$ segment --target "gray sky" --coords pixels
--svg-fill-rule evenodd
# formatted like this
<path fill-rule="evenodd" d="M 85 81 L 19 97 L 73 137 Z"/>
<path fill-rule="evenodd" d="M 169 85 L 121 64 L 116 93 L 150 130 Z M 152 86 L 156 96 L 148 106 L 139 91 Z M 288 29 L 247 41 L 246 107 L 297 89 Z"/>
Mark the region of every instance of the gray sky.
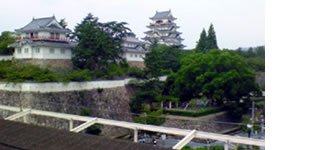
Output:
<path fill-rule="evenodd" d="M 259 46 L 265 44 L 265 11 L 264 0 L 1 0 L 0 11 L 0 32 L 8 30 L 11 31 L 22 27 L 31 21 L 33 17 L 36 18 L 52 16 L 54 14 L 58 20 L 64 18 L 66 19 L 69 28 L 73 30 L 77 23 L 80 23 L 85 16 L 90 12 L 94 15 L 98 17 L 100 21 L 104 22 L 111 21 L 123 21 L 127 22 L 134 33 L 140 38 L 145 36 L 144 32 L 148 29 L 146 27 L 150 22 L 149 17 L 153 16 L 156 10 L 163 11 L 171 9 L 173 16 L 177 18 L 176 23 L 180 27 L 178 31 L 182 32 L 183 43 L 189 48 L 194 48 L 201 32 L 203 28 L 207 29 L 210 23 L 213 23 L 216 33 L 218 44 L 220 48 L 226 48 L 235 49 L 239 47 Z"/>

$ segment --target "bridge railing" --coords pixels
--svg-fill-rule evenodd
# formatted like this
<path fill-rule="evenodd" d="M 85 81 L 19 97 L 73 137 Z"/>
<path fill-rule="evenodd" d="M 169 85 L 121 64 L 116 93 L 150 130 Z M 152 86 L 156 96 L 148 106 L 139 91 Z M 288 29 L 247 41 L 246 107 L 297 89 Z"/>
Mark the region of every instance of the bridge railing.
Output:
<path fill-rule="evenodd" d="M 194 138 L 203 139 L 208 139 L 225 142 L 224 149 L 228 150 L 230 142 L 231 143 L 250 145 L 265 147 L 265 141 L 260 139 L 247 138 L 245 137 L 227 135 L 208 132 L 175 128 L 143 124 L 124 121 L 120 121 L 100 118 L 84 116 L 54 112 L 40 110 L 30 109 L 24 109 L 17 107 L 10 106 L 0 105 L 0 110 L 3 110 L 16 112 L 18 113 L 4 119 L 9 120 L 13 120 L 19 117 L 25 117 L 23 122 L 27 122 L 26 115 L 36 115 L 57 118 L 62 119 L 70 121 L 69 122 L 70 131 L 75 132 L 79 132 L 94 124 L 98 124 L 126 128 L 134 130 L 134 142 L 138 142 L 138 130 L 142 130 L 163 133 L 180 136 L 184 136 L 186 137 L 177 144 L 172 148 L 176 149 L 180 149 L 188 143 Z M 77 127 L 73 128 L 73 121 L 80 121 L 85 122 Z"/>

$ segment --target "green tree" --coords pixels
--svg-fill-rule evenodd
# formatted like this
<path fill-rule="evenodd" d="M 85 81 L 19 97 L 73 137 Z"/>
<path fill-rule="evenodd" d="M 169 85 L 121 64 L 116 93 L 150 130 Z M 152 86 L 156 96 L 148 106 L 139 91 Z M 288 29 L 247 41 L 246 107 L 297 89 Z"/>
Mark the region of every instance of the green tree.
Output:
<path fill-rule="evenodd" d="M 13 32 L 5 31 L 1 33 L 0 40 L 0 55 L 12 55 L 14 51 L 14 48 L 10 47 L 8 47 L 8 45 L 14 43 L 16 41 L 14 35 L 14 33 Z"/>
<path fill-rule="evenodd" d="M 129 30 L 126 26 L 125 28 L 126 23 L 122 22 L 118 23 L 116 22 L 112 22 L 102 23 L 98 22 L 98 18 L 89 13 L 80 24 L 77 25 L 73 34 L 73 39 L 79 42 L 77 46 L 74 50 L 73 62 L 76 67 L 80 69 L 88 69 L 96 72 L 97 76 L 102 72 L 106 72 L 110 70 L 106 70 L 110 64 L 115 64 L 119 62 L 123 62 L 125 60 L 121 57 L 122 51 L 121 46 L 122 38 L 126 35 Z"/>
<path fill-rule="evenodd" d="M 232 102 L 239 103 L 239 100 L 243 98 L 248 97 L 251 92 L 259 92 L 259 88 L 255 82 L 255 74 L 247 66 L 243 59 L 234 52 L 226 50 L 212 50 L 206 53 L 197 52 L 187 56 L 181 60 L 181 69 L 176 73 L 169 76 L 168 78 L 176 78 L 173 86 L 175 95 L 179 97 L 182 100 L 189 100 L 193 98 L 200 97 L 204 96 L 211 100 L 210 103 L 215 104 L 223 107 L 225 103 L 229 104 Z"/>
<path fill-rule="evenodd" d="M 132 98 L 131 99 L 130 104 L 130 108 L 132 112 L 137 113 L 143 112 L 146 107 L 150 107 L 151 109 L 153 101 L 154 102 L 158 102 L 156 98 L 160 95 L 162 91 L 163 83 L 156 79 L 152 79 L 154 80 L 148 80 L 142 83 L 140 83 L 136 85 L 138 90 L 136 92 L 136 96 Z"/>
<path fill-rule="evenodd" d="M 208 33 L 206 40 L 206 49 L 210 50 L 213 49 L 218 49 L 217 41 L 216 37 L 216 33 L 215 33 L 213 25 L 211 24 L 209 28 Z"/>
<path fill-rule="evenodd" d="M 67 26 L 67 22 L 65 21 L 65 17 L 63 20 L 62 18 L 59 22 L 60 25 L 64 28 L 68 27 Z"/>
<path fill-rule="evenodd" d="M 165 74 L 169 73 L 169 71 L 176 72 L 180 67 L 180 60 L 182 55 L 180 49 L 174 46 L 167 46 L 163 45 L 161 46 L 153 47 L 149 53 L 147 53 L 144 61 L 147 68 L 152 77 L 158 77 Z"/>
<path fill-rule="evenodd" d="M 99 125 L 93 125 L 91 126 L 87 128 L 86 127 L 85 133 L 90 134 L 96 135 L 100 135 L 102 131 L 101 130 L 100 128 L 102 127 Z M 91 112 L 87 109 L 82 108 L 80 114 L 82 116 L 91 116 Z"/>
<path fill-rule="evenodd" d="M 200 38 L 196 46 L 196 50 L 202 51 L 205 52 L 208 50 L 206 46 L 207 40 L 207 35 L 205 30 L 204 28 L 200 35 Z"/>

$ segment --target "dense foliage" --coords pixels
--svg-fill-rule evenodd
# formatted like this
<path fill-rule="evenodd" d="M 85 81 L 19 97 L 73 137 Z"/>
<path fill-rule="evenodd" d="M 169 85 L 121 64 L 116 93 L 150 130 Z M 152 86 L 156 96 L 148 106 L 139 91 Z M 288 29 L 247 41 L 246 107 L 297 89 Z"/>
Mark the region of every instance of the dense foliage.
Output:
<path fill-rule="evenodd" d="M 237 53 L 244 58 L 246 62 L 249 67 L 256 71 L 260 71 L 264 72 L 265 70 L 265 48 L 264 46 L 260 46 L 255 48 L 250 48 L 246 51 L 245 51 L 240 48 L 236 50 Z"/>
<path fill-rule="evenodd" d="M 233 117 L 240 118 L 242 114 L 246 111 L 250 103 L 249 99 L 251 91 L 257 94 L 260 92 L 258 85 L 255 82 L 255 74 L 246 64 L 242 58 L 232 51 L 224 50 L 212 50 L 206 53 L 198 52 L 187 55 L 181 61 L 181 67 L 179 71 L 168 76 L 167 82 L 170 88 L 171 93 L 176 97 L 179 97 L 181 101 L 189 101 L 193 98 L 197 98 L 206 97 L 209 101 L 209 106 L 219 106 L 231 111 L 233 115 Z M 239 101 L 243 99 L 243 103 Z"/>
<path fill-rule="evenodd" d="M 85 133 L 95 135 L 100 135 L 102 131 L 101 130 L 101 125 L 93 124 L 95 125 L 92 125 L 89 127 L 85 129 Z M 82 108 L 80 114 L 82 116 L 91 116 L 91 112 L 87 109 Z"/>
<path fill-rule="evenodd" d="M 152 77 L 156 77 L 164 75 L 169 73 L 170 72 L 176 72 L 180 67 L 180 61 L 182 54 L 181 50 L 177 47 L 173 46 L 168 46 L 162 45 L 164 46 L 153 46 L 150 52 L 146 54 L 146 56 L 144 62 L 147 68 L 147 69 Z"/>
<path fill-rule="evenodd" d="M 111 22 L 103 23 L 99 22 L 97 17 L 95 17 L 91 14 L 88 14 L 81 23 L 76 26 L 74 32 L 72 36 L 78 43 L 77 47 L 73 51 L 74 53 L 73 62 L 76 67 L 80 69 L 88 69 L 95 72 L 97 77 L 102 77 L 110 72 L 112 64 L 118 64 L 118 62 L 123 62 L 124 60 L 121 56 L 122 52 L 121 45 L 122 39 L 126 34 L 129 29 L 125 27 L 126 23 L 122 22 L 119 23 L 115 22 Z"/>
<path fill-rule="evenodd" d="M 165 118 L 161 117 L 162 113 L 163 113 L 162 110 L 153 111 L 147 110 L 146 113 L 146 115 L 144 116 L 134 118 L 134 122 L 146 124 L 158 125 L 158 126 L 164 123 L 165 122 Z"/>
<path fill-rule="evenodd" d="M 213 25 L 211 24 L 209 28 L 208 32 L 207 34 L 204 28 L 200 35 L 200 38 L 197 44 L 196 49 L 197 51 L 206 52 L 209 50 L 216 49 L 218 49 L 217 41 L 216 36 Z"/>
<path fill-rule="evenodd" d="M 12 61 L 0 61 L 0 81 L 11 82 L 23 82 L 27 81 L 44 82 L 58 82 L 81 81 L 85 81 L 92 80 L 96 78 L 95 72 L 91 71 L 87 69 L 79 70 L 75 70 L 71 72 L 63 73 L 53 72 L 47 68 L 41 68 L 38 66 L 30 64 L 23 64 Z M 104 78 L 111 79 L 115 77 L 126 77 L 130 69 L 127 67 L 123 67 L 116 64 L 112 64 L 111 66 L 110 64 L 111 71 L 109 71 L 107 75 L 103 76 L 106 77 Z"/>
<path fill-rule="evenodd" d="M 258 90 L 258 88 L 254 81 L 255 75 L 246 65 L 243 59 L 237 55 L 233 52 L 229 51 L 212 50 L 207 53 L 200 53 L 200 52 L 189 55 L 181 60 L 181 69 L 176 73 L 169 76 L 169 78 L 173 78 L 175 80 L 174 87 L 176 96 L 177 95 L 182 99 L 186 100 L 186 99 L 190 100 L 191 98 L 200 97 L 203 95 L 210 99 L 218 104 L 222 104 L 226 101 L 235 100 L 237 101 L 245 96 L 249 96 L 249 92 L 253 92 Z"/>
<path fill-rule="evenodd" d="M 14 35 L 14 33 L 7 31 L 5 31 L 1 33 L 0 40 L 0 55 L 12 55 L 14 50 L 14 48 L 10 47 L 8 47 L 8 45 L 14 43 L 16 41 L 13 35 Z"/>
<path fill-rule="evenodd" d="M 222 108 L 218 107 L 211 107 L 207 108 L 195 111 L 186 110 L 176 109 L 164 109 L 164 113 L 167 114 L 165 113 L 172 115 L 182 116 L 193 117 L 198 117 L 210 114 L 215 113 L 222 111 Z"/>
<path fill-rule="evenodd" d="M 56 74 L 53 73 L 47 69 L 43 69 L 33 65 L 28 64 L 24 64 L 18 65 L 18 64 L 11 61 L 0 61 L 0 81 L 13 82 L 35 81 L 40 82 L 52 82 L 57 81 L 59 80 Z"/>
<path fill-rule="evenodd" d="M 155 109 L 154 108 L 152 105 L 152 103 L 156 102 L 156 97 L 157 97 L 162 94 L 161 93 L 163 85 L 163 83 L 158 80 L 154 79 L 155 80 L 150 80 L 143 82 L 135 84 L 136 88 L 137 88 L 136 95 L 135 97 L 131 98 L 130 105 L 131 111 L 135 113 L 145 112 L 145 108 Z"/>

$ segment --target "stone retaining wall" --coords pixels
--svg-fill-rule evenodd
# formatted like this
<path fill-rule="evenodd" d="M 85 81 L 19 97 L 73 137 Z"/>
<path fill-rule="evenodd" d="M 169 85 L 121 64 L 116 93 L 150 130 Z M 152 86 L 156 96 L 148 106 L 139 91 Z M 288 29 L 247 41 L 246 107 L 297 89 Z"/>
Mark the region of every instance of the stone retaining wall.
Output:
<path fill-rule="evenodd" d="M 75 114 L 79 115 L 84 108 L 90 111 L 92 116 L 110 119 L 126 121 L 132 121 L 132 118 L 129 106 L 129 102 L 130 98 L 134 93 L 126 86 L 121 86 L 123 87 L 105 88 L 78 91 L 56 92 L 43 93 L 39 92 L 26 92 L 8 91 L 4 91 L 0 89 L 0 104 L 19 107 L 36 109 L 41 110 L 65 113 L 71 114 Z M 63 120 L 54 118 L 44 117 L 32 115 L 28 117 L 29 122 L 32 123 L 62 129 L 68 129 L 68 121 Z M 105 126 L 103 129 L 103 134 L 108 135 L 113 135 L 119 132 L 126 131 L 121 128 L 113 127 L 109 127 Z M 2 117 L 6 117 L 12 114 L 5 111 L 0 111 Z M 74 126 L 79 124 L 81 122 L 75 122 Z"/>
<path fill-rule="evenodd" d="M 204 116 L 206 117 L 200 117 L 200 119 L 186 119 L 183 117 L 179 119 L 178 119 L 175 117 L 171 117 L 167 119 L 166 118 L 166 122 L 161 126 L 180 128 L 193 130 L 194 129 L 202 131 L 217 133 L 221 133 L 221 132 L 232 128 L 237 127 L 237 125 L 229 124 L 225 123 L 228 122 L 232 122 L 226 112 L 221 112 L 214 115 Z"/>
<path fill-rule="evenodd" d="M 23 63 L 27 63 L 39 66 L 42 68 L 48 68 L 54 71 L 54 70 L 59 69 L 63 69 L 69 71 L 71 71 L 73 69 L 73 65 L 72 60 L 68 59 L 17 59 L 17 61 L 23 64 Z"/>

